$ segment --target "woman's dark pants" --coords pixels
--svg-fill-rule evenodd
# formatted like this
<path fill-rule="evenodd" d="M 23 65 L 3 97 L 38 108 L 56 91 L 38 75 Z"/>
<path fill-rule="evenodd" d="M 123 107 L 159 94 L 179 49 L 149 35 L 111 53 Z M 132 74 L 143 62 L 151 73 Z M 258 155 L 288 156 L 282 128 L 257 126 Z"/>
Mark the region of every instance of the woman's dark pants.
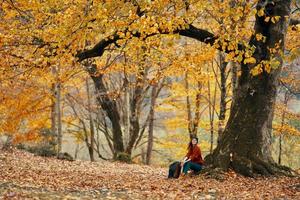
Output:
<path fill-rule="evenodd" d="M 190 170 L 192 170 L 196 173 L 201 171 L 200 170 L 202 169 L 202 166 L 200 164 L 189 161 L 185 163 L 184 162 L 183 169 L 183 173 L 186 174 L 188 174 L 186 173 Z"/>

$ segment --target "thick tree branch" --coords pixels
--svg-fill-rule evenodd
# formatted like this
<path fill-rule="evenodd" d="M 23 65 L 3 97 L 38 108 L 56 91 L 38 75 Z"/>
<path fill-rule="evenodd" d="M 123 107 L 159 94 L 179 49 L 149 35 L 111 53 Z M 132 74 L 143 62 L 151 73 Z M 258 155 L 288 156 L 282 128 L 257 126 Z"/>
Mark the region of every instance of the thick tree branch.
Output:
<path fill-rule="evenodd" d="M 105 51 L 105 48 L 112 44 L 116 43 L 120 38 L 121 40 L 120 36 L 115 33 L 114 35 L 107 38 L 103 39 L 91 49 L 90 50 L 86 50 L 76 55 L 79 61 L 82 61 L 89 58 L 97 57 L 101 57 Z M 174 33 L 178 33 L 180 35 L 192 38 L 197 40 L 208 44 L 213 45 L 217 38 L 216 36 L 208 31 L 194 27 L 193 25 L 190 25 L 188 29 L 180 30 L 175 30 Z M 141 33 L 135 33 L 137 34 L 132 34 L 134 38 L 135 37 L 141 37 Z M 169 32 L 160 31 L 158 34 L 163 34 L 169 34 Z M 145 37 L 148 37 L 156 35 L 158 35 L 156 34 L 150 34 Z"/>
<path fill-rule="evenodd" d="M 115 33 L 113 36 L 103 39 L 98 43 L 91 49 L 87 50 L 85 50 L 77 54 L 76 57 L 77 57 L 79 62 L 89 58 L 100 57 L 102 56 L 105 51 L 105 48 L 112 44 L 116 44 L 117 41 L 121 39 L 120 36 Z M 206 30 L 202 29 L 200 29 L 192 25 L 190 25 L 188 29 L 179 30 L 175 30 L 174 33 L 178 33 L 179 35 L 191 38 L 207 44 L 214 45 L 214 44 L 218 38 L 217 36 L 216 36 L 212 33 Z M 295 19 L 291 19 L 290 21 L 290 25 L 298 25 L 300 22 L 300 20 Z M 133 34 L 133 37 L 141 37 L 140 33 L 135 33 L 137 34 Z M 238 49 L 244 49 L 244 47 L 242 44 L 238 44 Z M 150 37 L 156 35 L 158 35 L 153 33 L 151 34 L 146 36 L 146 37 Z M 167 32 L 160 32 L 159 34 L 170 34 Z M 218 49 L 222 51 L 222 47 L 218 47 L 220 48 Z M 225 50 L 225 52 L 229 52 L 229 50 Z"/>
<path fill-rule="evenodd" d="M 121 38 L 116 34 L 115 33 L 112 37 L 103 39 L 91 49 L 83 51 L 83 52 L 77 54 L 76 56 L 79 60 L 80 62 L 84 60 L 89 58 L 98 57 L 102 56 L 105 51 L 105 48 L 114 43 Z"/>
<path fill-rule="evenodd" d="M 214 44 L 217 38 L 214 34 L 202 29 L 196 28 L 195 26 L 191 25 L 190 24 L 188 29 L 187 29 L 175 31 L 175 33 L 179 33 L 179 35 L 184 36 L 198 40 L 198 41 L 206 43 L 212 45 Z"/>
<path fill-rule="evenodd" d="M 86 59 L 96 57 L 101 57 L 105 51 L 105 48 L 112 44 L 116 44 L 117 40 L 123 39 L 116 33 L 113 34 L 113 35 L 104 39 L 103 39 L 92 48 L 93 49 L 86 50 L 77 54 L 76 56 L 80 62 Z M 189 25 L 189 28 L 181 30 L 174 30 L 173 33 L 178 33 L 179 35 L 187 37 L 192 38 L 201 42 L 212 45 L 215 43 L 218 38 L 219 37 L 210 32 L 206 30 L 202 29 L 200 29 L 192 25 Z M 158 29 L 159 33 L 153 33 L 146 36 L 147 37 L 149 37 L 160 34 L 170 34 L 170 32 L 163 31 Z M 295 25 L 299 25 L 300 21 L 299 19 L 291 19 L 290 22 L 289 26 Z M 139 32 L 134 34 L 131 33 L 133 37 L 141 37 L 141 35 Z M 244 49 L 244 47 L 242 44 L 238 44 L 238 49 Z M 218 49 L 222 51 L 222 47 L 218 47 L 220 48 Z M 225 52 L 229 52 L 229 50 L 225 50 Z"/>
<path fill-rule="evenodd" d="M 295 19 L 291 18 L 290 21 L 289 25 L 291 26 L 300 24 L 300 19 Z"/>

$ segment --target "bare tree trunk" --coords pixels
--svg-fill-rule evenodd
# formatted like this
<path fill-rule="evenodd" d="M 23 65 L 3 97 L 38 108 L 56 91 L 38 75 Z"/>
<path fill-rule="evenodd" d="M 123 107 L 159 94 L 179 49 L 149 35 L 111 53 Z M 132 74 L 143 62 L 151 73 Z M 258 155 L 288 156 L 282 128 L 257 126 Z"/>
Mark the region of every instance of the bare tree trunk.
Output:
<path fill-rule="evenodd" d="M 51 131 L 53 135 L 54 135 L 56 139 L 57 138 L 56 121 L 56 85 L 54 82 L 52 85 L 52 90 L 51 107 Z"/>
<path fill-rule="evenodd" d="M 194 117 L 192 117 L 191 102 L 190 103 L 189 89 L 188 74 L 188 70 L 185 74 L 185 81 L 186 99 L 187 112 L 188 120 L 188 130 L 190 138 L 197 137 L 198 132 L 198 128 L 201 115 L 200 106 L 201 97 L 202 85 L 200 81 L 197 82 L 197 91 L 195 99 L 195 108 Z"/>
<path fill-rule="evenodd" d="M 150 116 L 149 124 L 148 137 L 147 149 L 146 162 L 147 165 L 150 165 L 152 152 L 153 146 L 153 132 L 154 124 L 155 108 L 157 93 L 157 85 L 155 85 L 152 87 L 151 98 Z"/>
<path fill-rule="evenodd" d="M 124 78 L 124 81 L 126 81 L 126 83 L 124 83 L 125 90 L 124 91 L 125 106 L 125 110 L 124 117 L 125 117 L 124 124 L 124 142 L 126 149 L 127 147 L 129 142 L 130 128 L 130 88 L 128 86 L 128 82 L 127 78 Z"/>
<path fill-rule="evenodd" d="M 141 155 L 140 153 L 141 157 L 141 162 L 144 164 L 146 164 L 146 156 L 144 156 L 148 153 L 146 153 L 144 147 L 142 147 L 141 150 Z"/>
<path fill-rule="evenodd" d="M 5 141 L 3 145 L 2 150 L 10 150 L 12 146 L 13 142 L 13 137 L 11 135 L 7 135 L 6 141 Z"/>
<path fill-rule="evenodd" d="M 57 143 L 57 157 L 60 152 L 61 152 L 62 146 L 62 126 L 61 99 L 61 84 L 59 78 L 60 80 L 59 74 L 60 76 L 60 66 L 56 67 L 53 66 L 51 69 L 52 71 L 52 73 L 55 78 L 55 84 L 54 82 L 52 86 L 53 96 L 51 110 L 51 129 L 54 135 L 55 134 L 56 135 Z"/>
<path fill-rule="evenodd" d="M 144 89 L 145 67 L 139 67 L 139 72 L 137 76 L 133 97 L 130 103 L 130 134 L 128 146 L 127 145 L 126 152 L 127 154 L 131 155 L 134 145 L 136 142 L 138 138 L 140 131 L 140 125 L 139 120 L 141 108 L 142 100 L 142 94 L 144 91 Z"/>
<path fill-rule="evenodd" d="M 213 97 L 212 99 L 211 94 L 211 89 L 210 80 L 208 80 L 208 94 L 209 108 L 209 112 L 210 128 L 210 137 L 211 135 L 210 142 L 211 142 L 210 149 L 210 153 L 212 153 L 213 149 L 214 132 L 214 116 L 215 112 L 216 96 L 217 84 L 215 84 L 214 92 Z M 212 68 L 214 67 L 212 61 Z"/>
<path fill-rule="evenodd" d="M 88 147 L 90 158 L 91 161 L 95 161 L 94 158 L 94 150 L 95 130 L 93 118 L 92 113 L 91 105 L 91 101 L 89 85 L 88 78 L 86 80 L 87 99 L 88 101 L 88 111 L 89 115 L 90 129 L 90 145 Z"/>
<path fill-rule="evenodd" d="M 281 164 L 281 160 L 282 148 L 282 136 L 280 133 L 279 138 L 279 149 L 278 160 L 278 164 Z"/>
<path fill-rule="evenodd" d="M 57 127 L 58 143 L 58 148 L 57 152 L 58 154 L 61 153 L 62 149 L 62 120 L 61 103 L 61 84 L 62 83 L 58 82 L 57 87 L 57 99 L 56 104 L 57 102 Z"/>
<path fill-rule="evenodd" d="M 94 82 L 97 93 L 96 97 L 99 104 L 106 113 L 107 116 L 111 122 L 112 126 L 112 132 L 113 138 L 112 138 L 114 153 L 114 159 L 117 159 L 118 154 L 124 152 L 123 137 L 123 135 L 120 122 L 120 117 L 117 106 L 115 101 L 109 97 L 107 89 L 104 84 L 103 79 L 103 74 L 95 75 L 96 71 L 96 69 L 92 69 L 95 71 L 90 72 L 92 78 Z"/>
<path fill-rule="evenodd" d="M 79 148 L 79 144 L 77 142 L 74 155 L 74 156 L 75 161 L 78 157 Z"/>
<path fill-rule="evenodd" d="M 198 81 L 197 84 L 197 92 L 195 102 L 195 114 L 193 122 L 192 133 L 193 136 L 197 136 L 198 132 L 198 128 L 201 115 L 200 108 L 201 95 L 202 95 L 201 93 L 202 89 L 202 85 L 200 81 Z"/>
<path fill-rule="evenodd" d="M 219 66 L 220 72 L 220 109 L 219 113 L 218 130 L 218 140 L 217 138 L 218 143 L 219 143 L 222 137 L 222 134 L 224 130 L 225 117 L 226 117 L 227 104 L 226 100 L 227 96 L 227 87 L 226 89 L 227 77 L 228 77 L 226 73 L 227 64 L 229 63 L 225 62 L 225 58 L 222 52 L 219 54 L 220 62 Z"/>
<path fill-rule="evenodd" d="M 284 110 L 282 111 L 281 122 L 281 129 L 279 135 L 279 149 L 278 160 L 278 164 L 281 164 L 282 148 L 282 136 L 283 134 L 282 129 L 285 123 L 285 120 L 286 110 L 289 99 L 288 95 L 289 95 L 288 93 L 290 92 L 286 91 L 284 95 Z"/>
<path fill-rule="evenodd" d="M 193 137 L 193 133 L 192 129 L 193 131 L 192 115 L 190 99 L 189 92 L 189 88 L 188 75 L 188 71 L 186 71 L 185 76 L 185 82 L 186 98 L 187 113 L 188 121 L 188 131 L 191 139 Z"/>

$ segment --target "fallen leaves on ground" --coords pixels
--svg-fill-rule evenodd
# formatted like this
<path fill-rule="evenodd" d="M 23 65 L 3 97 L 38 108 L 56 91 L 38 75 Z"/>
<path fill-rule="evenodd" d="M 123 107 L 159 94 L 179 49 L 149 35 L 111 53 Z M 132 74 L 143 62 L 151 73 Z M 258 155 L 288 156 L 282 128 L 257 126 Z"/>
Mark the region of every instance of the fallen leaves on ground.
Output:
<path fill-rule="evenodd" d="M 177 179 L 167 179 L 167 169 L 133 164 L 127 164 L 116 162 L 109 162 L 103 161 L 99 162 L 79 161 L 70 162 L 58 160 L 54 158 L 46 158 L 35 156 L 29 153 L 17 150 L 10 152 L 0 152 L 0 198 L 7 199 L 116 199 L 300 199 L 300 193 L 299 189 L 300 181 L 299 177 L 295 178 L 284 177 L 276 178 L 257 178 L 255 179 L 242 177 L 232 172 L 225 174 L 225 179 L 221 181 L 210 179 L 202 175 L 191 177 L 185 177 Z"/>

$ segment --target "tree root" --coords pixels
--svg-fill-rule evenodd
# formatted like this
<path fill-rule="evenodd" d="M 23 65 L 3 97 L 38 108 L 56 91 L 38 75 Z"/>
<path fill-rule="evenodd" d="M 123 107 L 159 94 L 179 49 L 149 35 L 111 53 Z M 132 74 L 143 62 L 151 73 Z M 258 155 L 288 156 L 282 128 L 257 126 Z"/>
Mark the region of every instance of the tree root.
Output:
<path fill-rule="evenodd" d="M 235 159 L 231 162 L 231 166 L 233 170 L 245 176 L 252 177 L 254 177 L 258 175 L 269 176 L 289 176 L 291 177 L 296 175 L 294 171 L 288 167 L 279 165 L 272 161 L 265 161 L 257 157 L 251 158 L 239 157 L 235 157 Z"/>
<path fill-rule="evenodd" d="M 210 170 L 208 171 L 213 171 L 210 169 L 216 169 L 214 168 L 221 169 L 226 171 L 230 168 L 234 170 L 236 172 L 243 175 L 248 177 L 267 176 L 286 176 L 293 177 L 299 175 L 297 172 L 288 167 L 280 165 L 271 160 L 266 161 L 256 156 L 251 157 L 247 157 L 236 155 L 231 159 L 223 155 L 214 156 L 210 155 L 207 160 L 205 157 L 205 161 L 208 161 L 209 166 Z M 229 162 L 224 162 L 224 159 L 228 161 Z"/>
<path fill-rule="evenodd" d="M 222 182 L 222 181 L 226 180 L 225 175 L 225 171 L 223 169 L 219 168 L 215 168 L 211 166 L 207 167 L 201 170 L 200 174 L 203 174 L 206 178 L 215 179 Z"/>

